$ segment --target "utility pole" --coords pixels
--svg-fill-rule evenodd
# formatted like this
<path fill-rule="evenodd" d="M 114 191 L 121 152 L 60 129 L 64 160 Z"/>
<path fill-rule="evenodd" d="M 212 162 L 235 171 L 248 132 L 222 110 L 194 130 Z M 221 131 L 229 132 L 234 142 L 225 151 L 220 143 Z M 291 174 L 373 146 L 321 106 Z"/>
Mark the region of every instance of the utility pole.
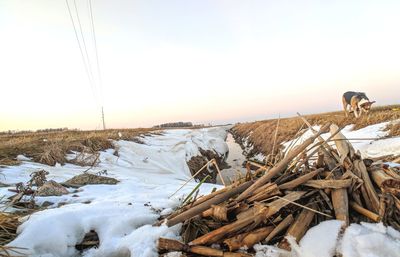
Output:
<path fill-rule="evenodd" d="M 107 129 L 106 128 L 105 123 L 104 113 L 103 106 L 101 107 L 102 113 L 102 118 L 103 126 L 103 130 Z"/>

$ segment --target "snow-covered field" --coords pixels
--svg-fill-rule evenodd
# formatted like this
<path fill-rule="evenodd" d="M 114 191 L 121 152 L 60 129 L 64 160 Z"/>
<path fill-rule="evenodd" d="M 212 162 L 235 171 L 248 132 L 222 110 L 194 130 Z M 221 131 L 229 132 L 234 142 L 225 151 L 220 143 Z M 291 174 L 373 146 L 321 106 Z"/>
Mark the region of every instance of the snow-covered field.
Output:
<path fill-rule="evenodd" d="M 170 228 L 163 226 L 151 226 L 163 214 L 167 214 L 180 204 L 181 199 L 198 184 L 192 181 L 175 195 L 169 198 L 191 175 L 186 162 L 193 156 L 200 154 L 199 149 L 212 150 L 225 155 L 229 148 L 225 142 L 227 128 L 209 128 L 195 130 L 170 130 L 161 135 L 149 136 L 143 139 L 146 144 L 124 141 L 115 141 L 120 157 L 113 155 L 114 150 L 109 150 L 101 153 L 99 165 L 89 172 L 107 171 L 107 176 L 121 180 L 117 185 L 89 185 L 81 187 L 79 191 L 62 196 L 36 197 L 38 204 L 48 201 L 53 203 L 52 207 L 62 206 L 58 208 L 50 208 L 32 215 L 19 227 L 19 236 L 9 245 L 27 248 L 26 253 L 30 256 L 62 257 L 67 256 L 81 256 L 74 246 L 82 241 L 85 234 L 93 229 L 98 233 L 101 247 L 85 251 L 82 256 L 157 256 L 156 241 L 159 237 L 179 238 L 180 224 Z M 257 256 L 333 256 L 334 252 L 342 253 L 344 257 L 373 256 L 400 256 L 400 233 L 381 224 L 353 224 L 344 232 L 343 236 L 338 236 L 341 224 L 339 221 L 327 221 L 311 229 L 299 243 L 293 247 L 292 253 L 283 252 L 272 246 L 256 245 Z M 30 172 L 43 168 L 49 172 L 48 178 L 61 182 L 81 173 L 88 168 L 69 164 L 52 167 L 24 160 L 23 165 L 1 168 L 1 182 L 7 183 L 28 182 Z M 364 156 L 377 156 L 395 153 L 400 154 L 400 138 L 353 142 L 355 148 L 360 150 Z M 379 124 L 357 131 L 351 131 L 347 127 L 343 133 L 350 138 L 380 137 L 386 135 L 381 130 L 386 124 Z M 216 185 L 203 183 L 200 194 L 209 193 Z M 0 188 L 0 195 L 12 196 L 6 188 Z"/>

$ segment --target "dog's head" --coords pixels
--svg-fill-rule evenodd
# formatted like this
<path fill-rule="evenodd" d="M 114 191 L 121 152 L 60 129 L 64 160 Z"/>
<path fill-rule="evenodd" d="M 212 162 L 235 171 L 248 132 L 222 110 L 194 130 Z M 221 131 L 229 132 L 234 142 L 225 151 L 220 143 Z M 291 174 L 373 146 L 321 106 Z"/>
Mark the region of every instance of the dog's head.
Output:
<path fill-rule="evenodd" d="M 372 104 L 376 103 L 374 102 L 376 101 L 369 102 L 371 101 L 367 101 L 363 103 L 361 105 L 360 103 L 360 108 L 361 108 L 367 113 L 370 111 Z"/>

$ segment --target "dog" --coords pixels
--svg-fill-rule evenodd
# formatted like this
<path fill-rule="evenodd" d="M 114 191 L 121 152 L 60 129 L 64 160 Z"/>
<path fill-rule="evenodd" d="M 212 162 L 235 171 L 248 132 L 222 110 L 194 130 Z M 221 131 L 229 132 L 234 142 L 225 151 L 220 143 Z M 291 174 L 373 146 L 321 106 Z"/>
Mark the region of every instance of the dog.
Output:
<path fill-rule="evenodd" d="M 343 94 L 342 98 L 343 106 L 345 113 L 345 114 L 347 118 L 349 113 L 354 112 L 354 114 L 356 118 L 360 117 L 364 111 L 367 115 L 371 109 L 371 105 L 376 102 L 374 101 L 370 101 L 366 94 L 362 92 L 358 92 L 348 91 Z M 348 109 L 349 105 L 350 107 L 350 112 Z"/>

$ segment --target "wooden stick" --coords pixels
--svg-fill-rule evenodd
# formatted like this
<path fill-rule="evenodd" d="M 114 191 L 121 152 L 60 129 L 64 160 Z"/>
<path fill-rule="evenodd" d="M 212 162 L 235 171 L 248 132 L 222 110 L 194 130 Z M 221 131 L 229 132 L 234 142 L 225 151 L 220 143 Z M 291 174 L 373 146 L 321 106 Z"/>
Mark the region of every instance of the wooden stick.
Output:
<path fill-rule="evenodd" d="M 308 139 L 304 141 L 304 143 L 292 151 L 288 153 L 289 154 L 267 173 L 265 174 L 260 178 L 252 185 L 237 197 L 236 201 L 240 201 L 248 197 L 254 190 L 270 181 L 272 178 L 280 172 L 282 172 L 293 159 L 311 144 L 312 144 L 317 137 L 328 129 L 329 125 L 330 124 L 326 124 L 326 125 L 322 127 L 320 131 L 315 135 Z"/>
<path fill-rule="evenodd" d="M 323 168 L 313 171 L 308 173 L 293 180 L 288 182 L 281 185 L 279 185 L 279 189 L 283 190 L 288 189 L 292 189 L 300 185 L 305 183 L 309 180 L 316 176 L 316 175 L 324 170 Z"/>
<path fill-rule="evenodd" d="M 375 222 L 379 222 L 381 221 L 381 217 L 378 215 L 364 208 L 355 202 L 354 201 L 350 201 L 349 204 L 352 208 L 353 209 L 359 213 L 363 215 L 371 220 Z"/>

